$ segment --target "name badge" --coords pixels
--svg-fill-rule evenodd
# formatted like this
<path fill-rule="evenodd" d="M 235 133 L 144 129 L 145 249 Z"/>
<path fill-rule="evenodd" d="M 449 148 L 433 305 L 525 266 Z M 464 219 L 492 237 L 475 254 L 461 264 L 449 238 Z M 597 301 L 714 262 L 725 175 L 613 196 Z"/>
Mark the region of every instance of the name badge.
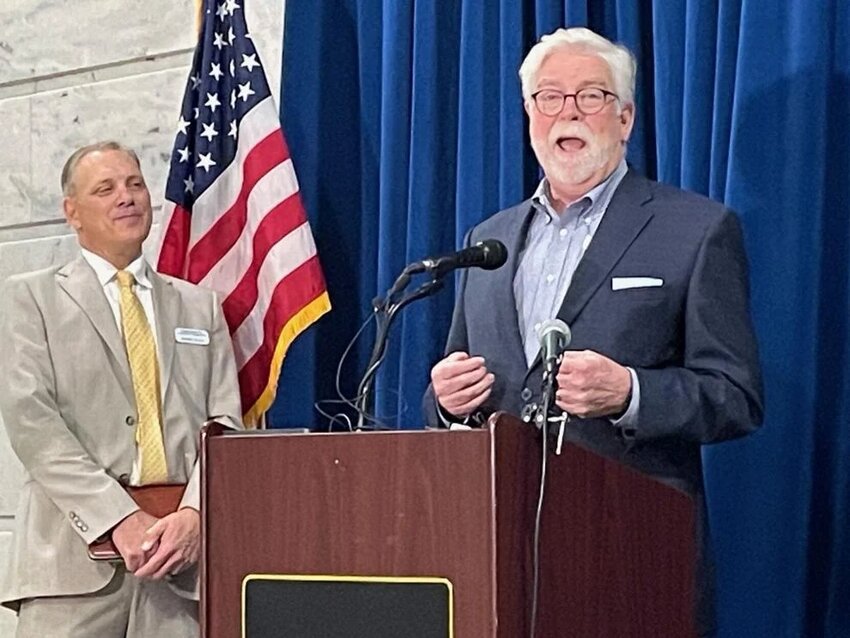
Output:
<path fill-rule="evenodd" d="M 174 332 L 176 342 L 186 344 L 206 346 L 210 344 L 210 337 L 208 331 L 203 329 L 198 329 L 178 327 Z"/>

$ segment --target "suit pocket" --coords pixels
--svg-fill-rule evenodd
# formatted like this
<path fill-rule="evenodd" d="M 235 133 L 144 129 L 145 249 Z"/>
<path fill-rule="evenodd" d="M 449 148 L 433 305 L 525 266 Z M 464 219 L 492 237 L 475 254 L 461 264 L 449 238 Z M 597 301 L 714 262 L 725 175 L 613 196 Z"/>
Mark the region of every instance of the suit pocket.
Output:
<path fill-rule="evenodd" d="M 670 297 L 671 292 L 666 288 L 662 286 L 660 287 L 635 287 L 619 289 L 611 292 L 614 301 L 626 301 L 636 303 L 655 303 Z"/>

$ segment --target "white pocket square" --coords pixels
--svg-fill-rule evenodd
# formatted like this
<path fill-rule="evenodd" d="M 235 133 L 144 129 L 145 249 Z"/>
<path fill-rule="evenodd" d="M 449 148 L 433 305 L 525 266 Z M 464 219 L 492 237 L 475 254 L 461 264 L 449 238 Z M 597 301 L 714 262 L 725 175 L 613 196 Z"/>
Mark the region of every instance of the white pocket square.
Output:
<path fill-rule="evenodd" d="M 611 281 L 611 286 L 613 291 L 635 288 L 660 287 L 663 285 L 663 279 L 654 277 L 613 277 Z"/>

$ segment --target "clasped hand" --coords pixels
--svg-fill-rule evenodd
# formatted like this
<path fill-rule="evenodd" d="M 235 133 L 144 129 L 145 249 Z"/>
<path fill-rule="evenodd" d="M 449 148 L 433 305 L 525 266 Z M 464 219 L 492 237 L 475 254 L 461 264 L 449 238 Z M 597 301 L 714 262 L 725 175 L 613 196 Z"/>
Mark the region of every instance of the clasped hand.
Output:
<path fill-rule="evenodd" d="M 113 542 L 124 560 L 127 570 L 139 577 L 157 580 L 176 574 L 197 562 L 199 553 L 200 527 L 199 513 L 193 508 L 183 508 L 178 511 L 158 519 L 140 510 L 127 517 L 116 526 L 112 533 Z"/>

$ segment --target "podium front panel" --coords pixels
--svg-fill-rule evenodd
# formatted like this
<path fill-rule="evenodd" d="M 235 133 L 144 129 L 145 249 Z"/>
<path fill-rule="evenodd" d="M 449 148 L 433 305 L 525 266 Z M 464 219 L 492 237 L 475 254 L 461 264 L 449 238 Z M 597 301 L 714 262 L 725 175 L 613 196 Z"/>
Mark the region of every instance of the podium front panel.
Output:
<path fill-rule="evenodd" d="M 205 437 L 202 460 L 205 479 L 202 491 L 204 542 L 202 549 L 202 626 L 207 638 L 231 638 L 242 634 L 240 613 L 243 579 L 250 574 L 281 574 L 431 578 L 443 578 L 452 583 L 456 636 L 494 635 L 496 619 L 495 542 L 491 436 L 486 430 L 463 432 L 410 431 L 326 434 L 279 434 L 272 431 L 237 433 Z"/>

